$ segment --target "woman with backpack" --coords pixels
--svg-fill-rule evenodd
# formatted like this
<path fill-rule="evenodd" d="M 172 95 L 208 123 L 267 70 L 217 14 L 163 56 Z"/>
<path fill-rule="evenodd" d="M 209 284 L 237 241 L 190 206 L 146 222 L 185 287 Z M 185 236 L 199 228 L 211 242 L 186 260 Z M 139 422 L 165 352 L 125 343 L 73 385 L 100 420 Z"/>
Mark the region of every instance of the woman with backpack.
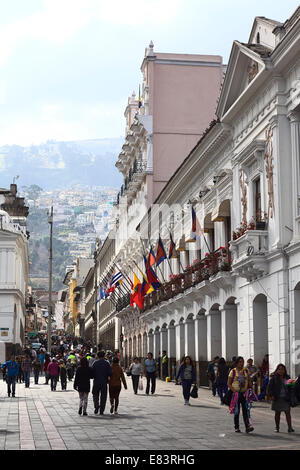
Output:
<path fill-rule="evenodd" d="M 238 357 L 236 361 L 236 366 L 230 371 L 228 379 L 228 388 L 232 393 L 232 398 L 230 406 L 230 410 L 233 415 L 234 413 L 234 422 L 235 432 L 241 432 L 239 426 L 239 421 L 240 407 L 242 407 L 243 418 L 246 430 L 247 433 L 252 432 L 254 429 L 250 424 L 249 420 L 247 398 L 247 390 L 252 389 L 252 385 L 248 369 L 244 368 L 244 361 L 243 357 Z"/>
<path fill-rule="evenodd" d="M 196 384 L 196 370 L 193 364 L 192 360 L 190 356 L 186 356 L 180 366 L 176 376 L 176 382 L 180 376 L 182 388 L 184 400 L 184 405 L 190 405 L 189 401 L 190 397 L 191 388 L 192 384 Z"/>
<path fill-rule="evenodd" d="M 281 412 L 285 412 L 287 424 L 288 424 L 288 432 L 294 432 L 292 426 L 290 410 L 290 398 L 288 389 L 286 383 L 290 378 L 287 373 L 285 365 L 279 364 L 276 369 L 270 380 L 268 388 L 268 392 L 271 398 L 272 402 L 272 410 L 275 411 L 275 432 L 279 432 L 280 422 L 280 418 Z"/>

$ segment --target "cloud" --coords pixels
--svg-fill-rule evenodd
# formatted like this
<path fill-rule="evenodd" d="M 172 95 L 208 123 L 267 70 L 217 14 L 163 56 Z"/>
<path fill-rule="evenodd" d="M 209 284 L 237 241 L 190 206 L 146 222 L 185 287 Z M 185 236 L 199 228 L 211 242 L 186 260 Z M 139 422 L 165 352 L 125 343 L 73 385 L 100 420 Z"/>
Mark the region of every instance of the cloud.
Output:
<path fill-rule="evenodd" d="M 131 0 L 129 4 L 123 0 L 43 0 L 43 8 L 39 10 L 27 17 L 16 20 L 6 25 L 0 25 L 0 66 L 4 64 L 15 49 L 19 44 L 28 39 L 39 40 L 45 40 L 60 43 L 70 39 L 82 28 L 87 25 L 92 21 L 105 22 L 135 26 L 152 23 L 166 23 L 170 21 L 177 15 L 179 8 L 183 3 L 183 0 Z"/>
<path fill-rule="evenodd" d="M 125 128 L 125 123 L 120 109 L 124 109 L 124 102 L 112 102 L 108 105 L 100 102 L 96 102 L 91 105 L 85 103 L 76 105 L 72 103 L 55 103 L 42 105 L 39 110 L 35 109 L 35 115 L 31 116 L 11 117 L 0 115 L 0 146 L 5 145 L 12 145 L 29 146 L 33 144 L 37 145 L 50 139 L 61 141 L 66 141 L 81 140 L 99 138 L 109 138 L 124 134 Z M 116 116 L 120 117 L 119 121 L 116 121 Z"/>
<path fill-rule="evenodd" d="M 100 8 L 100 19 L 114 23 L 122 24 L 134 26 L 139 26 L 143 24 L 155 23 L 164 23 L 166 24 L 172 20 L 178 13 L 179 7 L 183 4 L 183 0 L 131 0 L 127 2 L 123 0 L 117 0 L 105 1 L 99 0 Z"/>

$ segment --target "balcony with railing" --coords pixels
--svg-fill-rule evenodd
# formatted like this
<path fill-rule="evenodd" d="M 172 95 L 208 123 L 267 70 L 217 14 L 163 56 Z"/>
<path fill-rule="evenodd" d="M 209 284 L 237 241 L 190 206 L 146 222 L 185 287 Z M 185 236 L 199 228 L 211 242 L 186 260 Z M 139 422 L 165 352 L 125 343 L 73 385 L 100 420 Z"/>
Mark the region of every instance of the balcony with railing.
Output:
<path fill-rule="evenodd" d="M 216 293 L 219 288 L 228 286 L 232 284 L 231 267 L 231 255 L 229 247 L 222 247 L 211 253 L 207 253 L 204 259 L 200 261 L 196 260 L 191 266 L 187 266 L 183 273 L 170 276 L 170 281 L 162 284 L 160 288 L 145 296 L 143 312 L 146 312 L 154 307 L 161 305 L 165 302 L 180 302 L 179 298 L 180 294 L 184 301 L 188 296 L 192 299 L 202 294 Z M 130 295 L 123 297 L 117 307 L 117 311 L 119 312 L 130 305 Z"/>
<path fill-rule="evenodd" d="M 230 243 L 230 247 L 232 255 L 232 266 L 233 272 L 250 281 L 267 273 L 268 271 L 268 263 L 265 255 L 268 253 L 268 230 L 247 229 L 238 236 L 235 236 L 233 240 Z"/>

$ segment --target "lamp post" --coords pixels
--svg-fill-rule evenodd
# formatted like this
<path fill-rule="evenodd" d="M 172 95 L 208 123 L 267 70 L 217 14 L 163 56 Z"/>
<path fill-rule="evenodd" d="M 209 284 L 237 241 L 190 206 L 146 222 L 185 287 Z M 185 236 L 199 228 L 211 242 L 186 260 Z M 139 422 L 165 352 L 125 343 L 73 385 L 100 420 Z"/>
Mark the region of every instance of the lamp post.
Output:
<path fill-rule="evenodd" d="M 48 352 L 51 353 L 51 330 L 52 324 L 51 326 L 52 316 L 52 269 L 53 255 L 52 251 L 53 251 L 52 245 L 53 239 L 53 206 L 51 206 L 51 208 L 50 215 L 48 212 L 48 222 L 50 225 L 50 235 L 49 256 L 49 291 L 48 312 Z"/>

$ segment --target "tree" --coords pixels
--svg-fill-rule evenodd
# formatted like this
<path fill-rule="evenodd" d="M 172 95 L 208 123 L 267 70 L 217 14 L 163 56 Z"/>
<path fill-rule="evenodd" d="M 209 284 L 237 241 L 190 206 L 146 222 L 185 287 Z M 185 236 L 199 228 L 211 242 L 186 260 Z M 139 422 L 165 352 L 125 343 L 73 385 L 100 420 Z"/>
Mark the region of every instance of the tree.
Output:
<path fill-rule="evenodd" d="M 35 184 L 33 184 L 27 188 L 27 192 L 28 198 L 33 200 L 34 202 L 34 206 L 36 205 L 36 201 L 38 198 L 41 192 L 43 192 L 43 189 L 39 186 Z"/>

